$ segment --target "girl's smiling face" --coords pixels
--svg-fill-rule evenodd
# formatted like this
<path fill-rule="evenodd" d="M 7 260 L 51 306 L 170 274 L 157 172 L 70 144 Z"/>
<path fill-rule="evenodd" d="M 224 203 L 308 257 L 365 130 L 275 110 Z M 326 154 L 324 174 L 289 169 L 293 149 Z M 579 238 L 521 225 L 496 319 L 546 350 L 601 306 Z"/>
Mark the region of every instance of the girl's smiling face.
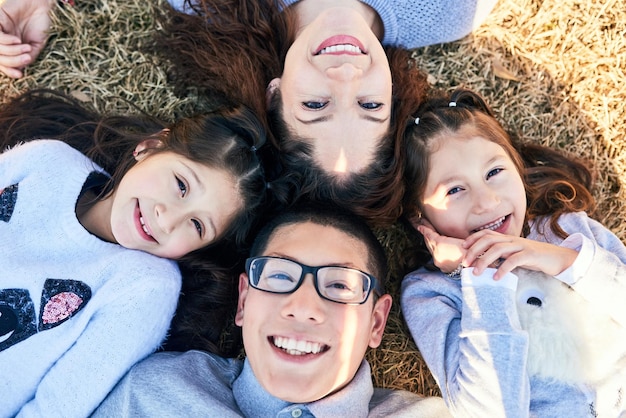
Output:
<path fill-rule="evenodd" d="M 138 161 L 125 175 L 112 195 L 94 205 L 99 211 L 101 220 L 91 232 L 109 241 L 117 243 L 127 248 L 141 250 L 165 258 L 175 259 L 213 243 L 223 234 L 241 207 L 242 201 L 233 178 L 223 170 L 209 167 L 172 152 L 152 152 L 139 153 Z"/>
<path fill-rule="evenodd" d="M 430 170 L 423 197 L 421 201 L 423 214 L 441 235 L 463 239 L 482 229 L 490 229 L 506 235 L 521 236 L 526 210 L 526 195 L 522 178 L 511 158 L 500 145 L 478 136 L 468 138 L 453 135 L 434 139 L 430 147 L 432 153 L 429 160 Z"/>

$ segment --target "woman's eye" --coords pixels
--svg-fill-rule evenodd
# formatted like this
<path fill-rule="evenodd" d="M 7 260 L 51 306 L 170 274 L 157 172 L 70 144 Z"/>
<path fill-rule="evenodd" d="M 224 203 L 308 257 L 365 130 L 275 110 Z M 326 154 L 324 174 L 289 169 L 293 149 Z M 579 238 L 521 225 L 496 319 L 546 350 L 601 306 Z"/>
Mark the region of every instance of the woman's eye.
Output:
<path fill-rule="evenodd" d="M 496 175 L 502 171 L 504 170 L 501 168 L 496 168 L 491 170 L 490 170 L 487 175 L 487 179 L 495 175 Z"/>
<path fill-rule="evenodd" d="M 306 102 L 302 102 L 303 107 L 313 110 L 318 110 L 322 109 L 326 106 L 328 102 L 314 101 L 308 101 Z"/>
<path fill-rule="evenodd" d="M 183 181 L 180 178 L 176 177 L 175 176 L 178 186 L 178 187 L 181 193 L 182 197 L 186 197 L 185 196 L 187 192 L 187 187 Z"/>
<path fill-rule="evenodd" d="M 197 231 L 199 236 L 202 237 L 203 229 L 202 223 L 197 220 L 193 219 L 191 220 L 195 227 Z"/>
<path fill-rule="evenodd" d="M 373 102 L 359 102 L 359 104 L 363 109 L 370 110 L 374 110 L 378 109 L 383 106 L 383 103 Z"/>

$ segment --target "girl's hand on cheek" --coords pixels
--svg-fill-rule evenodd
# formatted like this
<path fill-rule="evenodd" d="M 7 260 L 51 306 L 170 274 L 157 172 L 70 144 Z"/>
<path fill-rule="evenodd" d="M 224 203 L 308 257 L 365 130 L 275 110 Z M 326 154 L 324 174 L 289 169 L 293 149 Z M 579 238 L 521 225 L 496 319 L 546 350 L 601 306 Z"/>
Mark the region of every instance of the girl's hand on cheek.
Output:
<path fill-rule="evenodd" d="M 559 274 L 572 265 L 578 254 L 575 250 L 547 243 L 535 241 L 524 238 L 505 235 L 491 231 L 484 230 L 473 234 L 464 241 L 463 246 L 467 251 L 462 265 L 474 267 L 474 274 L 479 275 L 488 267 L 498 268 L 493 279 L 498 280 L 516 267 L 520 267 L 536 271 L 540 271 L 546 274 L 554 276 Z"/>
<path fill-rule="evenodd" d="M 417 226 L 418 231 L 423 235 L 427 247 L 433 258 L 434 263 L 442 272 L 447 273 L 453 272 L 461 263 L 465 255 L 466 250 L 462 247 L 463 240 L 449 237 L 438 234 L 430 223 L 422 218 L 421 224 Z"/>

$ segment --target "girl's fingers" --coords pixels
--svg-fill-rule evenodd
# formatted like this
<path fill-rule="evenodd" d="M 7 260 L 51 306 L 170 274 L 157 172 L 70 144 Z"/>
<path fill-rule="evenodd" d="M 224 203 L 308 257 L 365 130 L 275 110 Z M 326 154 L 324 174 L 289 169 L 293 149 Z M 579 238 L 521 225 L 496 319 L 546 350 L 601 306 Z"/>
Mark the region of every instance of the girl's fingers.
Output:
<path fill-rule="evenodd" d="M 423 238 L 431 240 L 435 239 L 438 234 L 432 229 L 424 225 L 420 225 L 417 230 L 425 237 Z"/>
<path fill-rule="evenodd" d="M 483 272 L 486 267 L 494 267 L 498 268 L 504 261 L 513 255 L 523 250 L 523 246 L 519 243 L 504 235 L 502 240 L 499 239 L 493 240 L 492 239 L 479 241 L 469 248 L 463 261 L 464 265 L 476 267 L 475 273 L 479 274 Z M 511 263 L 506 264 L 510 265 Z"/>

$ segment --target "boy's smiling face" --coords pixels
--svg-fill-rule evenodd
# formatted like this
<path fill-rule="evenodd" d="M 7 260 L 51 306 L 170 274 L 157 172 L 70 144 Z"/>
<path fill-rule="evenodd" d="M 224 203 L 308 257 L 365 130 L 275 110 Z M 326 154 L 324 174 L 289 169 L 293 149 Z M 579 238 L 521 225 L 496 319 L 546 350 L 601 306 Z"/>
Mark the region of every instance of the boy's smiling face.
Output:
<path fill-rule="evenodd" d="M 236 322 L 242 329 L 246 353 L 255 376 L 264 388 L 274 396 L 289 402 L 302 403 L 318 400 L 342 388 L 351 381 L 363 359 L 368 346 L 375 347 L 380 344 L 391 302 L 390 295 L 382 295 L 375 304 L 373 294 L 363 305 L 346 305 L 322 299 L 316 292 L 312 275 L 307 275 L 300 288 L 291 294 L 272 294 L 252 288 L 248 285 L 248 277 L 244 272 L 240 277 L 240 295 Z M 310 222 L 280 226 L 272 235 L 265 250 L 261 255 L 287 258 L 312 266 L 336 265 L 354 268 L 368 272 L 368 253 L 366 245 L 351 236 L 333 227 L 323 226 Z"/>

